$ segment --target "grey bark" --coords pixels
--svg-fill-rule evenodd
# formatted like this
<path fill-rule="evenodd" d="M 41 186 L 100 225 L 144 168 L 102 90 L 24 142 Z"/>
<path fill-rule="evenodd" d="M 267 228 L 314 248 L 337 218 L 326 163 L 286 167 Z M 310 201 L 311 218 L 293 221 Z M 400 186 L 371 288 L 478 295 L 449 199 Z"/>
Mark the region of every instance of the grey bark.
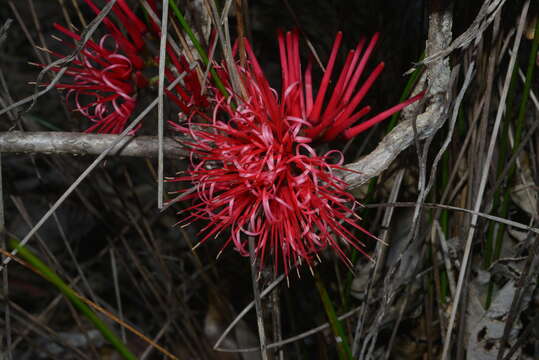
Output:
<path fill-rule="evenodd" d="M 67 132 L 24 132 L 15 131 L 0 133 L 0 152 L 7 153 L 34 153 L 57 154 L 86 155 L 99 155 L 104 151 L 117 139 L 118 135 L 102 134 L 91 134 Z M 151 136 L 126 136 L 109 154 L 109 156 L 123 156 L 156 158 L 158 154 L 158 144 L 157 137 Z M 181 158 L 187 156 L 188 152 L 182 145 L 180 138 L 164 138 L 164 155 L 168 158 Z"/>

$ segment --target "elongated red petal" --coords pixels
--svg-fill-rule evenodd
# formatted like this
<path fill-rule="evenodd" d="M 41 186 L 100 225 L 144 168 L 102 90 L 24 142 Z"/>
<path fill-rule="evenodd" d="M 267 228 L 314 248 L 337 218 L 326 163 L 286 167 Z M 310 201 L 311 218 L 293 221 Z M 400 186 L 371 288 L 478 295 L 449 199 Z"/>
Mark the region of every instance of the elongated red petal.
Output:
<path fill-rule="evenodd" d="M 342 32 L 338 32 L 333 46 L 329 61 L 324 73 L 319 91 L 316 98 L 312 113 L 308 114 L 311 121 L 315 124 L 319 122 L 319 118 L 326 91 L 329 85 L 329 83 L 335 62 L 338 50 L 339 50 L 342 39 Z"/>
<path fill-rule="evenodd" d="M 351 138 L 356 136 L 360 133 L 364 131 L 378 123 L 386 119 L 395 113 L 401 110 L 410 104 L 419 100 L 424 96 L 424 92 L 421 93 L 413 97 L 402 103 L 398 104 L 368 120 L 361 124 L 351 128 L 345 131 L 344 136 L 347 138 Z"/>

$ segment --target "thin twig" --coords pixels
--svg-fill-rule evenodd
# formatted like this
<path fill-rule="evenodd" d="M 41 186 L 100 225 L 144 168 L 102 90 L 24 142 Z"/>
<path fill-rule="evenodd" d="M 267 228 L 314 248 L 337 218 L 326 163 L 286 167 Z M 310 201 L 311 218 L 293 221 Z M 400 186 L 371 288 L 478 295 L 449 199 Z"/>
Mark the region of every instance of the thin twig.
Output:
<path fill-rule="evenodd" d="M 235 66 L 235 62 L 232 53 L 232 49 L 229 37 L 223 30 L 223 26 L 228 26 L 228 11 L 231 5 L 231 0 L 227 0 L 222 13 L 219 17 L 219 12 L 214 0 L 204 0 L 216 29 L 219 41 L 228 70 L 230 73 L 230 79 L 234 93 L 243 95 L 245 92 L 242 85 L 237 67 Z"/>
<path fill-rule="evenodd" d="M 524 345 L 528 341 L 530 340 L 530 335 L 534 333 L 537 334 L 537 329 L 539 321 L 539 312 L 531 320 L 526 327 L 521 333 L 517 341 L 513 346 L 508 353 L 502 360 L 509 360 L 513 359 L 513 356 L 520 346 Z M 536 349 L 536 354 L 537 352 L 537 346 Z"/>
<path fill-rule="evenodd" d="M 456 284 L 453 272 L 453 268 L 449 256 L 449 249 L 447 244 L 447 240 L 438 220 L 435 219 L 433 227 L 437 234 L 440 243 L 440 247 L 445 268 L 448 279 L 450 294 L 455 294 Z"/>
<path fill-rule="evenodd" d="M 471 215 L 500 223 L 520 229 L 533 232 L 534 233 L 539 234 L 539 228 L 534 227 L 510 220 L 503 218 L 472 210 L 448 205 L 441 204 L 427 203 L 423 203 L 421 206 L 425 208 L 437 208 L 441 209 L 457 211 L 466 213 Z M 388 207 L 412 207 L 416 206 L 416 202 L 399 202 L 395 203 L 384 203 L 370 204 L 366 204 L 363 206 L 367 208 Z"/>
<path fill-rule="evenodd" d="M 164 92 L 165 74 L 166 52 L 168 28 L 168 16 L 169 2 L 164 0 L 163 5 L 161 25 L 161 32 L 159 56 L 159 66 L 158 89 L 158 135 L 158 172 L 157 176 L 158 190 L 157 199 L 158 209 L 163 209 L 164 169 L 163 142 L 164 128 Z"/>
<path fill-rule="evenodd" d="M 377 242 L 375 254 L 376 262 L 373 268 L 372 273 L 369 277 L 370 281 L 367 287 L 365 298 L 361 307 L 361 311 L 357 319 L 352 348 L 352 354 L 356 355 L 359 349 L 360 341 L 363 337 L 362 335 L 364 330 L 365 320 L 369 306 L 369 301 L 375 285 L 378 281 L 386 258 L 386 254 L 390 244 L 389 229 L 394 212 L 394 207 L 388 207 L 384 214 L 381 226 L 382 230 L 378 236 L 381 242 Z M 400 191 L 404 177 L 405 169 L 401 169 L 395 176 L 393 184 L 388 201 L 390 203 L 395 203 Z"/>
<path fill-rule="evenodd" d="M 5 344 L 7 351 L 5 352 L 6 360 L 12 360 L 12 339 L 11 316 L 11 308 L 9 302 L 6 301 L 4 311 L 4 323 Z M 5 236 L 5 219 L 4 208 L 3 191 L 2 160 L 2 155 L 0 151 L 0 246 L 3 248 L 7 248 L 7 244 Z M 5 297 L 9 297 L 9 290 L 8 271 L 5 271 L 2 275 L 3 284 L 2 285 L 2 291 Z M 2 259 L 4 262 L 7 258 L 3 256 Z"/>
<path fill-rule="evenodd" d="M 267 360 L 269 359 L 268 355 L 264 322 L 264 315 L 262 309 L 262 305 L 259 287 L 258 288 L 257 269 L 257 265 L 255 249 L 254 238 L 251 236 L 249 236 L 249 250 L 250 258 L 251 276 L 252 284 L 255 306 L 257 322 L 259 339 L 260 343 L 260 349 L 262 360 Z"/>
<path fill-rule="evenodd" d="M 507 161 L 504 168 L 498 177 L 496 182 L 486 197 L 489 201 L 493 197 L 496 189 L 500 186 L 515 163 L 520 156 L 524 148 L 528 143 L 532 136 L 539 127 L 539 122 L 535 121 L 531 126 L 526 134 L 516 148 L 513 150 L 511 158 Z M 539 101 L 536 96 L 532 89 L 530 91 L 530 96 L 535 107 L 537 112 L 539 110 Z M 519 75 L 522 81 L 525 82 L 525 77 L 523 72 L 519 68 Z"/>
<path fill-rule="evenodd" d="M 74 27 L 74 26 L 67 8 L 64 0 L 57 0 L 62 10 L 62 13 L 64 17 L 64 19 L 68 27 L 68 28 L 73 29 Z M 74 1 L 76 0 L 72 0 Z"/>
<path fill-rule="evenodd" d="M 56 213 L 53 213 L 53 218 L 57 227 L 59 234 L 62 239 L 64 243 L 65 248 L 72 262 L 75 266 L 77 270 L 78 275 L 82 281 L 84 286 L 90 295 L 92 301 L 97 302 L 97 297 L 91 287 L 79 263 L 76 258 L 75 254 L 62 224 Z M 67 279 L 71 282 L 74 282 L 70 279 Z M 48 206 L 50 207 L 51 205 L 49 202 Z M 73 288 L 77 288 L 74 285 Z M 63 273 L 64 271 L 62 267 Z"/>
<path fill-rule="evenodd" d="M 530 2 L 529 0 L 523 6 L 513 49 L 513 53 L 506 74 L 504 86 L 500 100 L 500 102 L 485 161 L 482 171 L 482 176 L 474 208 L 474 212 L 479 212 L 483 199 L 483 195 L 488 177 L 489 169 L 492 159 L 501 120 L 504 110 L 504 106 L 508 91 L 512 73 L 514 68 L 521 39 Z M 471 221 L 469 231 L 467 236 L 464 254 L 462 259 L 458 282 L 446 335 L 445 336 L 441 360 L 445 360 L 448 358 L 452 334 L 461 294 L 463 288 L 466 271 L 471 253 L 472 243 L 478 219 L 478 215 L 473 215 Z"/>
<path fill-rule="evenodd" d="M 80 36 L 80 40 L 71 54 L 63 58 L 57 60 L 44 67 L 39 73 L 36 81 L 34 94 L 20 100 L 1 110 L 0 111 L 0 115 L 29 102 L 32 104 L 24 111 L 27 112 L 32 108 L 39 97 L 45 94 L 55 86 L 67 70 L 67 64 L 76 59 L 77 56 L 91 38 L 96 29 L 109 13 L 116 2 L 116 0 L 110 0 L 84 30 Z M 50 69 L 63 66 L 57 73 L 44 90 L 38 92 L 37 90 L 41 83 L 41 81 L 44 76 Z"/>
<path fill-rule="evenodd" d="M 117 146 L 124 137 L 140 123 L 145 116 L 157 105 L 158 100 L 156 99 L 140 113 L 112 143 L 110 147 L 106 148 L 92 163 L 75 181 L 62 195 L 29 232 L 23 239 L 20 244 L 20 246 L 25 246 L 26 244 L 49 218 L 52 214 L 93 170 L 112 150 L 116 146 Z M 178 83 L 179 83 L 185 74 L 183 74 L 170 84 L 168 88 L 171 89 Z M 1 272 L 7 264 L 11 261 L 11 257 L 4 259 L 0 268 Z M 15 248 L 11 254 L 14 255 L 18 252 Z"/>
<path fill-rule="evenodd" d="M 0 45 L 1 47 L 3 43 L 7 38 L 7 34 L 10 27 L 13 21 L 12 19 L 7 19 L 4 23 L 0 29 Z"/>
<path fill-rule="evenodd" d="M 37 45 L 32 37 L 28 28 L 17 8 L 12 1 L 9 1 L 9 5 L 19 25 L 27 40 L 30 44 L 33 51 L 37 59 L 41 63 L 45 65 L 46 61 L 42 52 L 38 50 Z"/>
<path fill-rule="evenodd" d="M 77 0 L 71 0 L 73 7 L 74 7 L 80 22 L 83 27 L 87 27 L 87 24 L 85 19 L 81 11 Z"/>
<path fill-rule="evenodd" d="M 112 272 L 112 276 L 118 312 L 118 316 L 120 320 L 125 321 L 124 317 L 123 312 L 120 287 L 118 279 L 118 273 L 116 261 L 113 247 L 111 247 L 109 251 L 110 255 L 110 259 Z M 120 329 L 122 341 L 127 344 L 126 332 L 124 326 Z M 82 276 L 82 271 L 81 274 Z"/>
<path fill-rule="evenodd" d="M 416 65 L 417 66 L 423 65 L 434 62 L 449 55 L 453 51 L 460 48 L 466 48 L 473 41 L 477 41 L 481 38 L 482 34 L 488 27 L 502 8 L 506 1 L 507 0 L 485 0 L 475 19 L 468 29 L 452 42 L 450 45 L 434 54 L 430 55 Z"/>
<path fill-rule="evenodd" d="M 284 346 L 298 341 L 322 331 L 331 327 L 330 322 L 327 322 L 321 325 L 320 325 L 301 333 L 274 343 L 268 344 L 267 349 L 271 349 L 280 348 Z M 249 348 L 228 349 L 222 348 L 214 348 L 214 350 L 222 352 L 239 353 L 254 352 L 259 351 L 259 347 L 253 347 Z M 347 319 L 361 310 L 361 306 L 359 306 L 337 317 L 338 320 L 341 321 Z"/>
<path fill-rule="evenodd" d="M 501 337 L 499 351 L 496 360 L 502 360 L 508 341 L 514 322 L 519 315 L 521 310 L 522 301 L 523 301 L 527 290 L 532 282 L 532 278 L 537 276 L 537 272 L 533 270 L 538 266 L 533 263 L 539 251 L 539 240 L 537 236 L 535 236 L 535 241 L 531 242 L 531 250 L 527 257 L 526 262 L 516 287 L 515 294 L 513 298 L 508 316 L 505 322 L 502 338 Z"/>
<path fill-rule="evenodd" d="M 404 299 L 399 310 L 397 319 L 392 331 L 390 339 L 384 355 L 384 360 L 388 360 L 390 357 L 392 351 L 393 345 L 394 344 L 399 326 L 397 326 L 401 323 L 404 313 L 404 312 L 408 303 L 410 295 L 410 287 L 407 287 L 405 291 L 404 298 Z"/>
<path fill-rule="evenodd" d="M 55 331 L 43 323 L 43 319 L 37 318 L 32 314 L 26 311 L 15 302 L 6 297 L 1 294 L 0 299 L 3 303 L 8 303 L 13 310 L 12 317 L 20 324 L 28 325 L 28 328 L 40 335 L 49 338 L 58 344 L 68 349 L 81 358 L 79 359 L 91 360 L 87 355 L 75 346 L 64 339 Z M 13 350 L 16 345 L 15 342 L 13 346 L 9 351 Z M 19 314 L 23 314 L 24 318 L 21 318 Z M 4 252 L 4 250 L 0 248 L 0 252 Z"/>
<path fill-rule="evenodd" d="M 435 175 L 437 171 L 437 167 L 448 147 L 452 139 L 458 115 L 462 101 L 470 84 L 473 77 L 474 71 L 474 67 L 475 63 L 473 61 L 469 67 L 466 73 L 465 77 L 464 82 L 454 104 L 452 117 L 450 121 L 448 133 L 446 138 L 443 144 L 437 154 L 433 162 L 430 175 L 429 182 L 425 190 L 426 194 L 428 194 L 434 185 Z"/>
<path fill-rule="evenodd" d="M 221 336 L 218 341 L 214 346 L 214 350 L 222 352 L 238 353 L 251 352 L 256 352 L 261 349 L 258 347 L 243 348 L 231 349 L 218 347 L 232 329 L 245 315 L 249 311 L 254 307 L 254 299 L 250 304 L 246 306 L 233 322 L 229 326 Z M 305 338 L 323 330 L 327 329 L 331 326 L 329 322 L 323 324 L 299 334 L 285 339 L 279 342 L 268 344 L 266 349 L 271 349 L 278 348 Z M 265 289 L 261 294 L 261 298 L 263 298 L 272 291 L 272 289 L 284 279 L 284 275 L 281 275 L 278 279 Z M 339 321 L 345 320 L 361 310 L 362 306 L 361 305 L 337 317 Z M 405 279 L 405 283 L 407 283 L 423 277 L 432 271 L 428 268 L 418 274 L 414 274 L 410 277 Z M 377 298 L 372 300 L 374 302 L 381 301 Z"/>
<path fill-rule="evenodd" d="M 226 350 L 219 347 L 223 341 L 228 335 L 230 332 L 237 324 L 255 305 L 255 301 L 253 300 L 247 305 L 229 325 L 222 334 L 213 346 L 213 350 L 222 351 Z M 282 274 L 266 288 L 260 293 L 260 298 L 264 298 L 268 294 L 281 282 L 282 282 L 286 275 Z M 260 348 L 256 348 L 256 352 Z"/>
<path fill-rule="evenodd" d="M 5 343 L 7 351 L 5 351 L 6 360 L 12 360 L 12 339 L 11 316 L 11 309 L 8 301 L 6 302 L 4 312 L 4 323 Z M 0 151 L 0 246 L 5 249 L 7 245 L 5 235 L 5 222 L 4 203 L 3 188 L 2 159 L 2 151 Z M 12 21 L 11 19 L 7 19 L 0 29 L 0 49 L 7 38 L 7 34 Z M 9 297 L 8 271 L 5 271 L 2 275 L 3 284 L 2 285 L 2 290 L 5 297 Z"/>
<path fill-rule="evenodd" d="M 273 313 L 272 311 L 273 331 L 273 339 L 274 343 L 278 343 L 278 342 L 282 341 L 282 322 L 281 318 L 280 295 L 280 289 L 278 288 L 273 291 L 271 299 L 272 303 L 272 307 Z M 284 349 L 280 348 L 277 354 L 279 360 L 284 360 L 285 356 Z M 272 270 L 273 280 L 276 280 L 277 274 Z"/>
<path fill-rule="evenodd" d="M 159 331 L 153 338 L 152 341 L 156 343 L 160 340 L 162 336 L 166 334 L 167 330 L 169 330 L 170 327 L 172 322 L 174 321 L 174 317 L 168 317 L 167 321 L 166 322 Z M 151 353 L 155 348 L 153 345 L 149 344 L 145 350 L 140 357 L 140 360 L 145 360 Z"/>
<path fill-rule="evenodd" d="M 38 38 L 42 48 L 46 48 L 44 35 L 36 12 L 34 4 L 34 0 L 27 0 L 33 22 L 37 32 Z M 53 62 L 51 60 L 50 54 L 46 51 L 44 55 L 47 60 L 47 63 Z"/>

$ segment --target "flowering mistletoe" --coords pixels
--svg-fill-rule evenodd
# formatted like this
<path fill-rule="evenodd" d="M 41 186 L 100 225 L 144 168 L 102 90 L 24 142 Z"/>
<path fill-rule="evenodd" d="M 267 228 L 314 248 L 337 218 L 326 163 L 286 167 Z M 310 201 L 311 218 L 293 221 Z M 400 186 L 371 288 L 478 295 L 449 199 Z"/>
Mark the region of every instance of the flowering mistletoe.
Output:
<path fill-rule="evenodd" d="M 181 131 L 191 136 L 192 165 L 185 176 L 178 177 L 176 181 L 191 181 L 196 191 L 185 197 L 195 200 L 193 205 L 184 211 L 190 213 L 180 223 L 188 223 L 195 220 L 204 220 L 208 223 L 201 231 L 201 243 L 226 231 L 228 237 L 223 247 L 231 243 L 244 256 L 248 255 L 248 236 L 257 239 L 255 252 L 263 265 L 267 257 L 273 258 L 275 270 L 281 263 L 286 274 L 292 266 L 305 261 L 311 265 L 316 253 L 327 247 L 333 248 L 343 260 L 350 264 L 342 247 L 343 242 L 364 253 L 362 244 L 354 234 L 355 230 L 368 234 L 356 221 L 355 208 L 358 204 L 352 195 L 346 191 L 347 185 L 337 174 L 337 170 L 344 170 L 342 153 L 336 149 L 320 155 L 312 145 L 317 142 L 333 140 L 341 134 L 346 138 L 351 138 L 423 96 L 414 97 L 359 124 L 355 124 L 371 110 L 369 106 L 356 110 L 383 67 L 381 62 L 358 88 L 359 80 L 378 38 L 374 36 L 364 51 L 365 39 L 349 55 L 331 93 L 329 86 L 342 36 L 338 34 L 316 96 L 313 96 L 312 69 L 311 63 L 302 73 L 299 51 L 299 37 L 296 31 L 278 35 L 283 85 L 280 95 L 269 85 L 248 41 L 244 42 L 247 58 L 246 67 L 236 64 L 234 69 L 239 75 L 241 93 L 228 98 L 215 91 L 213 115 L 204 122 L 191 121 L 185 126 L 175 126 Z M 219 71 L 231 94 L 229 70 L 224 65 Z"/>
<path fill-rule="evenodd" d="M 146 86 L 147 80 L 142 74 L 144 63 L 143 59 L 138 55 L 144 45 L 143 33 L 147 30 L 145 26 L 130 9 L 124 0 L 117 0 L 116 4 L 112 7 L 112 11 L 126 30 L 126 35 L 107 17 L 103 21 L 108 33 L 97 42 L 88 40 L 83 48 L 77 56 L 70 64 L 66 72 L 71 81 L 57 84 L 56 88 L 68 91 L 66 97 L 74 106 L 75 110 L 79 112 L 94 123 L 85 132 L 111 133 L 117 134 L 123 131 L 136 106 L 137 89 Z M 81 36 L 58 24 L 54 24 L 55 28 L 74 41 L 81 41 Z M 84 0 L 96 14 L 100 11 L 91 0 Z M 73 44 L 60 40 L 67 45 L 74 48 Z M 60 58 L 64 56 L 60 54 L 52 53 Z M 60 67 L 55 67 L 53 71 L 59 71 Z"/>

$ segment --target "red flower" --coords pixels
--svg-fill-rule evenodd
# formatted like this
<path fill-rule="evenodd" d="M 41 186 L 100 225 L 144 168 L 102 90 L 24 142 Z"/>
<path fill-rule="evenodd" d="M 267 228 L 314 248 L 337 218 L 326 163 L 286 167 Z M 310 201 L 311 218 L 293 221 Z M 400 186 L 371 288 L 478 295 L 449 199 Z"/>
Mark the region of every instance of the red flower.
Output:
<path fill-rule="evenodd" d="M 297 32 L 279 36 L 283 85 L 280 97 L 269 85 L 248 42 L 244 41 L 248 62 L 246 68 L 235 64 L 244 93 L 227 98 L 215 90 L 213 117 L 205 122 L 190 122 L 185 126 L 176 125 L 177 129 L 191 136 L 192 165 L 185 175 L 174 180 L 192 182 L 196 191 L 185 197 L 194 200 L 194 204 L 183 212 L 191 213 L 179 223 L 189 223 L 195 220 L 207 220 L 207 224 L 201 231 L 201 243 L 224 232 L 229 236 L 223 247 L 231 243 L 244 256 L 248 255 L 248 236 L 256 237 L 256 253 L 263 265 L 267 257 L 272 257 L 276 271 L 281 262 L 286 274 L 293 265 L 304 261 L 311 265 L 316 252 L 329 246 L 334 249 L 343 260 L 350 264 L 342 247 L 343 242 L 363 253 L 362 244 L 354 234 L 355 230 L 371 235 L 356 222 L 355 208 L 358 204 L 346 190 L 347 185 L 336 173 L 343 169 L 343 153 L 334 149 L 320 156 L 311 144 L 315 141 L 333 140 L 342 133 L 349 138 L 377 123 L 421 97 L 417 96 L 382 113 L 361 124 L 353 126 L 371 108 L 356 109 L 384 65 L 379 65 L 357 91 L 356 86 L 378 36 L 374 36 L 360 59 L 364 40 L 349 55 L 329 100 L 325 99 L 342 36 L 338 34 L 316 98 L 313 98 L 311 64 L 302 74 L 299 53 L 299 38 Z M 227 68 L 223 67 L 219 71 L 225 83 L 230 84 Z"/>
<path fill-rule="evenodd" d="M 329 60 L 315 98 L 313 97 L 312 66 L 310 62 L 302 75 L 299 51 L 299 37 L 297 32 L 288 32 L 285 37 L 281 32 L 279 36 L 279 45 L 282 73 L 282 92 L 281 99 L 284 113 L 290 116 L 299 117 L 308 122 L 305 129 L 305 135 L 313 140 L 332 141 L 342 134 L 344 138 L 351 138 L 389 117 L 411 103 L 421 98 L 423 94 L 418 95 L 379 114 L 355 126 L 353 125 L 370 112 L 371 107 L 367 106 L 357 109 L 384 67 L 384 62 L 379 63 L 358 90 L 359 81 L 371 54 L 378 40 L 379 34 L 374 35 L 364 51 L 366 39 L 361 39 L 356 48 L 350 51 L 329 99 L 326 98 L 342 37 L 341 31 L 337 34 Z M 246 47 L 257 80 L 261 82 L 264 76 L 248 43 Z M 275 103 L 276 99 L 270 96 L 265 100 Z"/>
<path fill-rule="evenodd" d="M 119 22 L 123 24 L 128 35 L 124 35 L 110 19 L 106 18 L 102 21 L 109 32 L 97 43 L 91 40 L 87 42 L 75 60 L 71 62 L 65 74 L 73 79 L 69 82 L 56 84 L 57 88 L 67 90 L 66 99 L 71 99 L 76 110 L 95 123 L 85 131 L 117 134 L 123 131 L 136 106 L 137 89 L 146 85 L 147 81 L 142 74 L 144 62 L 138 54 L 144 45 L 142 35 L 146 30 L 145 26 L 128 7 L 124 0 L 118 0 L 112 9 Z M 58 24 L 54 24 L 55 28 L 75 41 L 80 41 L 81 37 L 77 34 Z M 91 0 L 84 0 L 96 14 L 100 11 Z M 73 44 L 66 43 L 70 47 L 74 48 Z M 53 53 L 59 57 L 64 57 L 60 54 Z M 53 68 L 55 72 L 61 68 Z"/>
<path fill-rule="evenodd" d="M 186 73 L 183 78 L 183 84 L 174 87 L 175 92 L 165 89 L 165 93 L 175 104 L 179 106 L 183 114 L 189 116 L 194 112 L 201 111 L 210 105 L 206 96 L 202 94 L 202 88 L 195 68 L 191 68 L 184 56 L 178 57 L 170 45 L 167 44 L 167 53 L 178 74 Z M 170 69 L 165 69 L 165 75 L 168 81 L 171 82 L 177 77 Z"/>

